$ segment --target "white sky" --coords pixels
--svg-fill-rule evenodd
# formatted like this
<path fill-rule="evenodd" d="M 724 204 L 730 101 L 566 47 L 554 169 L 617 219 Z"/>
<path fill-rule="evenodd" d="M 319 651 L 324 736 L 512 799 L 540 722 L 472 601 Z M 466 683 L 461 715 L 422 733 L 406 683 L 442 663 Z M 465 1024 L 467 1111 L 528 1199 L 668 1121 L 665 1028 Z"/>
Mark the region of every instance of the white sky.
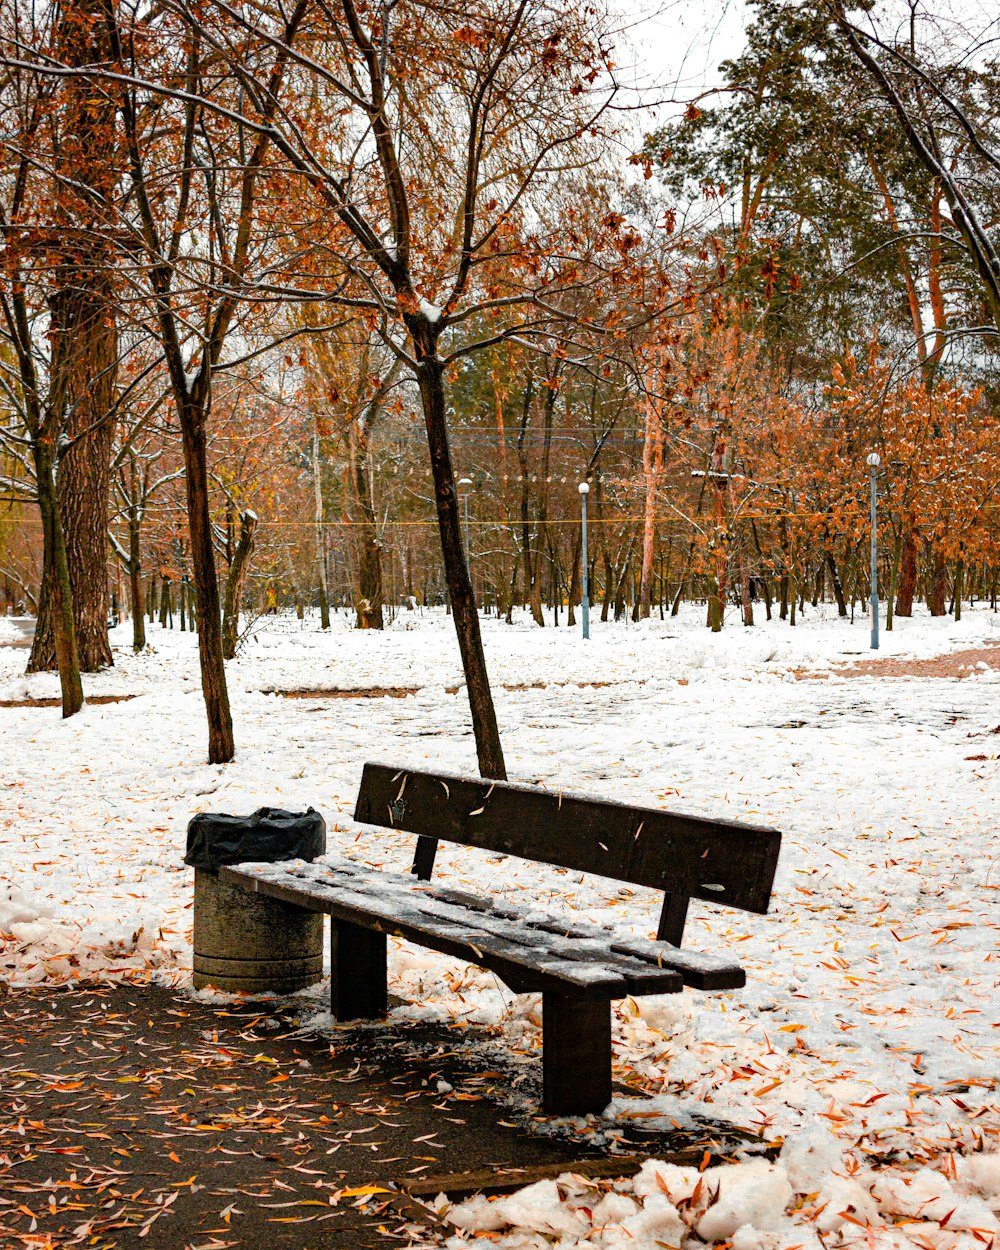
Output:
<path fill-rule="evenodd" d="M 743 46 L 744 24 L 748 16 L 748 7 L 743 0 L 715 0 L 714 4 L 699 0 L 667 0 L 655 8 L 638 0 L 622 0 L 621 10 L 628 44 L 620 44 L 618 50 L 625 81 L 632 79 L 645 88 L 645 99 L 657 102 L 654 118 L 648 115 L 643 130 L 667 118 L 677 108 L 670 101 L 685 102 L 719 82 L 718 64 L 738 54 Z"/>

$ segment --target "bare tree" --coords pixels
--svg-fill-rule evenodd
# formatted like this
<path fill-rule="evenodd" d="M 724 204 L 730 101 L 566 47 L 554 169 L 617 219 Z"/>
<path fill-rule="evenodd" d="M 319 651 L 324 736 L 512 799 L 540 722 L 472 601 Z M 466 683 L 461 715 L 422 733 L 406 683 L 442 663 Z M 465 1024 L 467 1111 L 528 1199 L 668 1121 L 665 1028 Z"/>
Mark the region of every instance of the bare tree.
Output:
<path fill-rule="evenodd" d="M 447 4 L 382 3 L 362 8 L 353 0 L 309 8 L 315 27 L 307 56 L 301 49 L 288 53 L 305 88 L 281 110 L 272 107 L 273 93 L 232 49 L 251 37 L 276 43 L 264 5 L 182 7 L 198 42 L 212 44 L 245 89 L 241 122 L 265 137 L 329 214 L 316 219 L 313 230 L 314 289 L 333 302 L 361 312 L 410 372 L 419 390 L 431 464 L 445 573 L 465 675 L 480 768 L 486 776 L 506 776 L 470 575 L 466 566 L 448 431 L 448 376 L 469 353 L 509 336 L 528 335 L 554 318 L 560 287 L 581 279 L 579 266 L 560 263 L 575 245 L 551 229 L 550 179 L 562 169 L 584 166 L 595 157 L 587 144 L 614 96 L 606 24 L 594 8 L 579 9 L 564 3 L 471 3 L 457 10 Z M 288 284 L 300 289 L 301 261 L 287 270 Z M 218 34 L 235 26 L 241 38 Z"/>
<path fill-rule="evenodd" d="M 288 62 L 288 52 L 307 10 L 306 0 L 300 0 L 252 59 L 260 72 L 258 122 L 250 129 L 235 120 L 220 128 L 214 124 L 219 116 L 236 117 L 228 106 L 240 91 L 234 75 L 219 76 L 216 52 L 197 26 L 173 19 L 169 11 L 142 24 L 134 15 L 126 26 L 115 9 L 105 8 L 114 63 L 135 215 L 133 228 L 134 280 L 147 299 L 161 346 L 182 436 L 192 568 L 198 616 L 199 661 L 209 729 L 209 762 L 231 761 L 235 748 L 225 673 L 219 595 L 211 522 L 207 446 L 214 380 L 254 267 L 261 177 L 270 149 L 269 128 L 277 114 Z"/>

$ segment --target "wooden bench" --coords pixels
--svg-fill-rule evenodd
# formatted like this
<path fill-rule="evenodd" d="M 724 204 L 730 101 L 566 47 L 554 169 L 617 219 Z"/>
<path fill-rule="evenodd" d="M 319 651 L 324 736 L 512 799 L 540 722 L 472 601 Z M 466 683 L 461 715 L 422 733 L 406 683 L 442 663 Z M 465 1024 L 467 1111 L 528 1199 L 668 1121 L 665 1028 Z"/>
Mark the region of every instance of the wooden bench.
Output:
<path fill-rule="evenodd" d="M 622 997 L 677 992 L 685 985 L 704 991 L 740 988 L 745 982 L 743 970 L 733 961 L 680 949 L 690 898 L 757 913 L 767 911 L 781 840 L 777 830 L 638 807 L 523 785 L 406 770 L 370 763 L 365 766 L 355 813 L 356 821 L 418 835 L 411 877 L 328 856 L 320 863 L 242 865 L 219 869 L 222 880 L 331 917 L 332 1013 L 337 1020 L 378 1018 L 387 1011 L 386 934 L 390 934 L 491 970 L 516 993 L 543 993 L 543 1108 L 552 1115 L 600 1112 L 611 1099 L 611 1001 Z M 645 940 L 601 926 L 536 916 L 491 895 L 479 896 L 429 883 L 440 840 L 664 891 L 657 941 Z"/>

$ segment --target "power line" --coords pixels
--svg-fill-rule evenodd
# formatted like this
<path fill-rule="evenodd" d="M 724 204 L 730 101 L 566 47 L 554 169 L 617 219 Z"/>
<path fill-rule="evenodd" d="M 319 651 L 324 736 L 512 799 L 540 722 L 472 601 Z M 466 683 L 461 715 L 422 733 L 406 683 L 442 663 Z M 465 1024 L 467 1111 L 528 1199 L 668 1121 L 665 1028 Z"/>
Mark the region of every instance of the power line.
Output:
<path fill-rule="evenodd" d="M 381 520 L 374 522 L 359 520 L 307 520 L 259 519 L 260 527 L 281 528 L 350 528 L 362 526 L 371 528 L 435 526 L 439 523 L 436 517 L 402 520 Z M 729 518 L 728 523 L 719 528 L 709 516 L 700 517 L 704 529 L 728 529 L 747 521 L 791 521 L 815 519 L 833 520 L 828 510 L 809 512 L 794 512 L 775 510 L 770 512 L 744 513 Z M 629 514 L 600 518 L 588 515 L 588 525 L 610 525 L 645 521 L 645 514 Z M 494 526 L 519 529 L 523 524 L 520 519 L 502 518 L 470 518 L 469 526 Z M 564 518 L 546 518 L 543 522 L 533 518 L 529 523 L 533 529 L 541 525 L 581 525 L 580 516 Z M 692 526 L 699 523 L 699 518 L 675 517 L 656 517 L 655 525 Z M 41 518 L 11 518 L 8 523 L 17 524 L 42 525 Z M 997 511 L 1000 505 L 990 505 L 980 511 Z M 859 507 L 857 519 L 864 520 L 864 511 Z"/>

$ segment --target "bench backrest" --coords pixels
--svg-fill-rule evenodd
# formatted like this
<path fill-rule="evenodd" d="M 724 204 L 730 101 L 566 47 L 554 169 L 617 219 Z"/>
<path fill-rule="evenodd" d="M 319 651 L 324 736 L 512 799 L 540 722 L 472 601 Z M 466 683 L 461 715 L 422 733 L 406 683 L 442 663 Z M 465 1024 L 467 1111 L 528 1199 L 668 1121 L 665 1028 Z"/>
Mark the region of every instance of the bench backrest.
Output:
<path fill-rule="evenodd" d="M 780 832 L 771 828 L 628 805 L 583 795 L 556 792 L 533 786 L 409 770 L 366 763 L 355 811 L 357 821 L 420 835 L 413 869 L 421 878 L 429 878 L 438 839 L 666 891 L 665 918 L 674 896 L 674 924 L 661 923 L 661 936 L 679 945 L 688 897 L 762 914 L 767 910 L 781 842 Z"/>

